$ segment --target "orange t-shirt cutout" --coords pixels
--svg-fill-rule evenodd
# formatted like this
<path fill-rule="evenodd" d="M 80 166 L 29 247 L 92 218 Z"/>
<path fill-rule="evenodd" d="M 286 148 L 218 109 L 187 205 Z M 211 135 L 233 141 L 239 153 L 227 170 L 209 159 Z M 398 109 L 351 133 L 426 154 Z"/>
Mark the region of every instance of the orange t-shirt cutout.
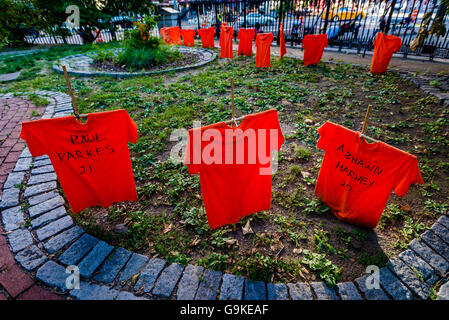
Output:
<path fill-rule="evenodd" d="M 282 59 L 283 57 L 286 53 L 286 46 L 284 32 L 283 28 L 283 24 L 281 22 L 279 30 L 280 40 L 280 58 Z"/>
<path fill-rule="evenodd" d="M 25 140 L 32 156 L 48 155 L 64 192 L 74 214 L 88 207 L 97 206 L 108 207 L 116 202 L 137 200 L 137 196 L 128 146 L 128 142 L 137 143 L 137 126 L 124 109 L 111 111 L 88 114 L 88 121 L 84 124 L 79 122 L 72 116 L 23 122 L 20 137 Z"/>
<path fill-rule="evenodd" d="M 214 27 L 210 27 L 208 28 L 198 29 L 197 32 L 201 39 L 203 49 L 204 48 L 214 48 L 214 37 L 215 31 Z"/>
<path fill-rule="evenodd" d="M 170 43 L 170 44 L 179 45 L 181 45 L 182 44 L 181 39 L 181 35 L 180 28 L 179 26 L 169 27 Z"/>
<path fill-rule="evenodd" d="M 168 26 L 160 29 L 160 33 L 164 43 L 167 44 L 171 44 L 171 42 L 169 30 Z"/>
<path fill-rule="evenodd" d="M 392 190 L 399 196 L 404 196 L 408 191 L 410 185 L 414 183 L 423 183 L 416 157 L 382 142 L 368 143 L 360 138 L 360 132 L 356 132 L 331 122 L 326 122 L 317 130 L 320 136 L 316 147 L 325 151 L 325 152 L 315 189 L 315 194 L 327 204 L 338 218 L 348 223 L 368 228 L 375 228 L 388 201 Z"/>
<path fill-rule="evenodd" d="M 223 25 L 222 23 L 221 28 L 219 44 L 221 49 L 220 50 L 220 57 L 222 58 L 226 58 L 233 59 L 233 51 L 232 40 L 234 32 L 233 28 L 231 26 Z"/>
<path fill-rule="evenodd" d="M 207 218 L 210 228 L 214 229 L 224 225 L 237 223 L 244 216 L 270 208 L 272 180 L 272 150 L 279 150 L 284 140 L 275 108 L 261 113 L 247 115 L 237 127 L 232 128 L 223 122 L 189 130 L 188 138 L 185 155 L 185 162 L 190 174 L 199 174 L 202 195 Z M 216 161 L 210 161 L 208 155 L 213 155 Z"/>
<path fill-rule="evenodd" d="M 252 56 L 253 52 L 252 51 L 252 44 L 253 40 L 255 37 L 255 32 L 254 28 L 246 29 L 243 28 L 239 29 L 238 37 L 239 41 L 238 48 L 238 55 L 251 56 Z"/>
<path fill-rule="evenodd" d="M 273 34 L 271 33 L 266 33 L 260 34 L 260 33 L 256 35 L 255 45 L 256 43 L 256 67 L 270 67 L 270 54 L 271 44 L 273 40 Z"/>
<path fill-rule="evenodd" d="M 308 35 L 304 36 L 302 43 L 304 50 L 304 66 L 311 65 L 317 65 L 320 61 L 323 54 L 324 49 L 328 44 L 327 34 L 319 34 L 317 35 Z"/>
<path fill-rule="evenodd" d="M 374 74 L 381 74 L 385 73 L 392 57 L 393 53 L 398 51 L 401 47 L 402 43 L 401 38 L 391 35 L 386 35 L 379 31 L 373 44 L 374 46 L 374 51 L 372 59 L 371 67 L 370 71 Z"/>
<path fill-rule="evenodd" d="M 192 47 L 194 46 L 194 42 L 195 30 L 193 29 L 181 29 L 181 35 L 185 46 L 189 46 Z"/>

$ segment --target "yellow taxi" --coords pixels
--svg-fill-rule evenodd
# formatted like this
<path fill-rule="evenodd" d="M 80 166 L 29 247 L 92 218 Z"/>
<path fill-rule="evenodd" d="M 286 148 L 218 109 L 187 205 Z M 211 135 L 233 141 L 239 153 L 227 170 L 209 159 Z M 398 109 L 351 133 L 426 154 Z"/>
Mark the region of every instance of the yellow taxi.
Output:
<path fill-rule="evenodd" d="M 328 19 L 333 21 L 346 20 L 360 20 L 364 18 L 366 16 L 364 12 L 360 10 L 355 9 L 352 9 L 348 7 L 343 7 L 333 11 L 329 11 Z M 323 10 L 323 12 L 321 16 L 322 20 L 326 18 L 326 10 Z"/>

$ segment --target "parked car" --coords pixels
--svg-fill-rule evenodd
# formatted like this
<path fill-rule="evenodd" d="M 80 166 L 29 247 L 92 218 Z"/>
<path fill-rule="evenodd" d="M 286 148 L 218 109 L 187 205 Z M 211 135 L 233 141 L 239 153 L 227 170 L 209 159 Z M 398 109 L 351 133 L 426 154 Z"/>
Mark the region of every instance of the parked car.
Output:
<path fill-rule="evenodd" d="M 398 11 L 402 9 L 402 4 L 400 0 L 398 3 L 397 1 L 393 8 L 394 11 Z"/>
<path fill-rule="evenodd" d="M 350 7 L 343 7 L 336 10 L 332 11 L 329 12 L 328 19 L 333 21 L 346 20 L 354 20 L 352 19 L 359 20 L 364 19 L 366 15 L 363 11 L 349 8 Z M 322 20 L 326 18 L 326 10 L 323 10 L 322 16 Z"/>
<path fill-rule="evenodd" d="M 412 20 L 410 17 L 392 17 L 390 22 L 390 26 L 398 26 L 396 27 L 406 26 L 414 22 Z"/>
<path fill-rule="evenodd" d="M 312 14 L 313 12 L 313 10 L 307 7 L 305 8 L 304 8 L 295 12 L 297 15 L 304 16 L 308 16 Z"/>
<path fill-rule="evenodd" d="M 234 22 L 238 20 L 238 16 L 236 14 L 232 14 L 228 16 L 229 21 L 227 22 Z"/>
<path fill-rule="evenodd" d="M 275 19 L 272 17 L 263 15 L 259 13 L 255 12 L 252 12 L 246 15 L 246 27 L 250 27 L 254 26 L 256 22 L 263 26 L 271 26 L 275 24 Z M 241 16 L 237 19 L 237 23 L 239 26 L 243 26 L 244 22 L 245 21 L 243 16 Z"/>
<path fill-rule="evenodd" d="M 390 26 L 403 27 L 405 27 L 409 25 L 414 23 L 416 20 L 416 16 L 413 16 L 411 12 L 410 12 L 405 9 L 402 9 L 398 12 L 394 12 L 391 17 Z M 385 21 L 387 21 L 388 17 L 388 15 L 385 16 Z"/>
<path fill-rule="evenodd" d="M 112 18 L 111 19 L 111 23 L 115 25 L 117 28 L 120 24 L 120 26 L 125 29 L 134 27 L 133 26 L 133 22 L 137 20 L 136 18 L 127 16 L 123 16 L 119 15 L 121 16 L 116 16 Z"/>

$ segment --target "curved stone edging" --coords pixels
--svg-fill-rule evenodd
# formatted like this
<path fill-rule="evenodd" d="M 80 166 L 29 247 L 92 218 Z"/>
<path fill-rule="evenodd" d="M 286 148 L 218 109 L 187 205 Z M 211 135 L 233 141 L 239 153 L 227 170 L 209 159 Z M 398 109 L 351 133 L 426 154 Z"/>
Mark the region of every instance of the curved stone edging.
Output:
<path fill-rule="evenodd" d="M 143 72 L 109 72 L 96 70 L 90 66 L 93 60 L 87 53 L 84 53 L 70 56 L 60 59 L 59 63 L 54 63 L 52 69 L 58 73 L 63 74 L 62 65 L 66 65 L 67 72 L 71 75 L 83 77 L 93 77 L 97 76 L 104 77 L 125 78 L 139 76 L 152 75 L 173 72 L 185 71 L 191 69 L 201 67 L 216 59 L 217 55 L 214 51 L 202 48 L 178 46 L 178 50 L 182 52 L 191 52 L 200 53 L 202 56 L 201 60 L 197 63 L 185 66 L 162 70 Z"/>
<path fill-rule="evenodd" d="M 328 287 L 324 282 L 277 284 L 250 280 L 244 277 L 215 271 L 192 265 L 183 266 L 176 263 L 168 264 L 164 259 L 147 257 L 119 247 L 115 248 L 88 234 L 81 228 L 75 225 L 63 206 L 65 201 L 58 192 L 55 173 L 47 156 L 33 158 L 26 147 L 8 178 L 1 198 L 0 207 L 3 226 L 8 235 L 8 242 L 17 262 L 26 270 L 34 274 L 37 280 L 73 298 L 78 299 L 161 299 L 198 300 L 230 299 L 241 300 L 307 300 L 311 299 L 328 300 L 342 300 L 428 299 L 433 286 L 439 281 L 446 282 L 439 291 L 447 290 L 449 266 L 449 217 L 444 215 L 428 230 L 421 235 L 422 242 L 415 239 L 409 244 L 409 248 L 388 262 L 387 266 L 380 269 L 381 288 L 372 290 L 366 286 L 367 275 L 358 278 L 351 282 L 338 283 L 335 288 Z M 71 100 L 67 94 L 47 91 L 34 92 L 51 100 L 43 116 L 47 118 L 70 115 L 72 111 Z M 67 290 L 65 282 L 68 276 L 65 270 L 66 265 L 77 265 L 81 275 L 80 289 Z M 19 203 L 20 190 L 18 186 L 26 184 L 23 194 L 26 201 Z M 0 97 L 12 97 L 8 93 Z M 30 179 L 24 178 L 30 174 Z"/>

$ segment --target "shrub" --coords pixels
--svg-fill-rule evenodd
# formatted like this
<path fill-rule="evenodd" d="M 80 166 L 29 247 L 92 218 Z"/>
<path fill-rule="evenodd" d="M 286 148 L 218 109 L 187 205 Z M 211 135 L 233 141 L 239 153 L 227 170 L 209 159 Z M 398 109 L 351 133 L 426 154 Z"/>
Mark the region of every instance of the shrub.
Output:
<path fill-rule="evenodd" d="M 153 67 L 154 66 L 162 64 L 166 62 L 173 61 L 178 59 L 182 56 L 177 50 L 166 46 L 161 46 L 154 49 L 144 48 L 135 48 L 133 47 L 127 48 L 119 54 L 117 60 L 120 65 L 126 65 L 129 69 L 134 70 L 139 70 Z"/>
<path fill-rule="evenodd" d="M 181 55 L 175 48 L 169 47 L 162 44 L 162 40 L 156 37 L 150 35 L 151 30 L 156 26 L 157 22 L 153 16 L 146 15 L 143 22 L 135 22 L 134 24 L 136 28 L 126 31 L 123 43 L 125 49 L 118 55 L 117 62 L 121 65 L 125 65 L 132 70 L 139 70 L 153 67 L 154 66 L 179 59 Z"/>
<path fill-rule="evenodd" d="M 135 22 L 133 23 L 136 28 L 125 31 L 124 39 L 123 43 L 125 48 L 140 48 L 157 49 L 162 43 L 159 38 L 150 35 L 151 30 L 156 26 L 157 22 L 153 16 L 149 15 L 145 15 L 143 22 Z"/>

